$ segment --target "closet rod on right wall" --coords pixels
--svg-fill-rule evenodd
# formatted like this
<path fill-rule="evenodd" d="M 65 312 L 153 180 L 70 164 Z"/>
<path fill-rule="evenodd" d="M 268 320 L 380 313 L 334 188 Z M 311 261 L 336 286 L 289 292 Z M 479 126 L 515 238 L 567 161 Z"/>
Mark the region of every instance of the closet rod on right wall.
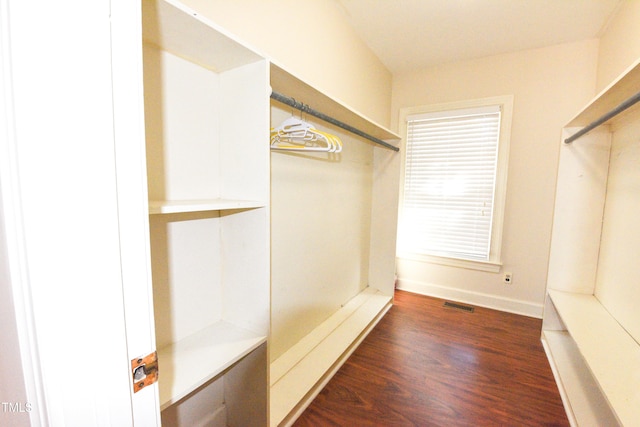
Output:
<path fill-rule="evenodd" d="M 597 127 L 629 108 L 635 104 L 640 101 L 640 91 L 620 104 L 610 111 L 591 123 L 580 130 L 573 135 L 565 139 L 564 142 L 568 144 L 579 138 L 587 133 Z"/>
<path fill-rule="evenodd" d="M 334 118 L 311 108 L 308 105 L 274 91 L 271 94 L 271 98 L 308 114 L 316 117 L 343 129 L 360 136 L 386 148 L 390 149 L 397 152 L 399 148 L 388 143 L 382 140 L 353 127 Z"/>

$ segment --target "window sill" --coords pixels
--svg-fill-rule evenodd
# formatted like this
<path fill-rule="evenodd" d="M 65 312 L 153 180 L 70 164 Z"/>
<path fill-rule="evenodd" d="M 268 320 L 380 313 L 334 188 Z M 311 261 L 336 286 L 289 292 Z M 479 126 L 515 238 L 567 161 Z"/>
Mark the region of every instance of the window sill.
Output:
<path fill-rule="evenodd" d="M 452 258 L 421 254 L 409 253 L 398 253 L 397 258 L 428 263 L 443 265 L 453 267 L 489 272 L 496 273 L 500 271 L 502 264 L 498 262 L 468 260 Z"/>

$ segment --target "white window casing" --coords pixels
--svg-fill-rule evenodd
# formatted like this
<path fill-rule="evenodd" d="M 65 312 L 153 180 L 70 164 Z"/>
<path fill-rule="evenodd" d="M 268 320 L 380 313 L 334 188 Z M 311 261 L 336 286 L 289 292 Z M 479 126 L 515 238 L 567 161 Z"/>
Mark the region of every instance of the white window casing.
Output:
<path fill-rule="evenodd" d="M 400 123 L 404 149 L 398 242 L 398 257 L 479 270 L 498 272 L 501 265 L 501 252 L 513 100 L 513 95 L 400 109 Z"/>

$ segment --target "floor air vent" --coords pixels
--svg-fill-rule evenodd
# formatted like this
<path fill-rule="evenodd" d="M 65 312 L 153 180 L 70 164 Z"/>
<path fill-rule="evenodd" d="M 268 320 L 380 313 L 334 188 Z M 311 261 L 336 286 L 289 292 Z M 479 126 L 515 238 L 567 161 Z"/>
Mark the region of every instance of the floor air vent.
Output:
<path fill-rule="evenodd" d="M 474 311 L 474 307 L 469 306 L 451 302 L 447 301 L 444 303 L 444 307 L 448 308 L 452 308 L 471 313 L 475 312 Z"/>

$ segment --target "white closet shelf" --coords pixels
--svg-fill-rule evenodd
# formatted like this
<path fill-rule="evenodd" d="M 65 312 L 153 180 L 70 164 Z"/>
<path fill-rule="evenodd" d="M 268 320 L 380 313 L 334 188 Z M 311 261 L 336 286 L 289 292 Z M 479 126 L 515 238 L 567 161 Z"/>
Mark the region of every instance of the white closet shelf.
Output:
<path fill-rule="evenodd" d="M 289 421 L 301 413 L 360 343 L 384 315 L 391 306 L 391 297 L 371 288 L 366 288 L 325 321 L 270 365 L 271 387 L 271 426 L 279 426 L 287 417 Z"/>
<path fill-rule="evenodd" d="M 570 421 L 571 425 L 595 425 L 608 426 L 616 426 L 618 422 L 608 404 L 580 353 L 575 342 L 567 331 L 544 330 L 542 341 L 545 351 L 549 357 L 556 381 L 561 382 L 563 387 L 559 388 L 565 407 L 572 408 L 567 413 L 568 417 L 573 417 Z"/>
<path fill-rule="evenodd" d="M 261 56 L 237 42 L 221 28 L 195 11 L 174 0 L 144 0 L 144 8 L 146 12 L 143 16 L 143 39 L 148 42 L 187 60 L 217 72 L 221 72 L 264 59 Z"/>
<path fill-rule="evenodd" d="M 183 213 L 205 211 L 230 210 L 237 209 L 248 209 L 265 207 L 266 203 L 262 201 L 248 200 L 220 199 L 211 199 L 207 200 L 190 200 L 168 201 L 149 201 L 149 214 L 162 214 Z"/>
<path fill-rule="evenodd" d="M 602 91 L 564 127 L 584 127 L 610 111 L 634 94 L 638 92 L 638 81 L 640 81 L 640 59 L 630 67 L 617 79 Z M 632 112 L 640 110 L 640 103 L 625 111 L 625 112 L 611 119 L 605 123 L 611 125 L 616 123 L 621 120 Z"/>
<path fill-rule="evenodd" d="M 158 350 L 159 370 L 159 388 L 161 409 L 168 407 L 217 376 L 267 341 L 267 336 L 262 336 L 236 326 L 227 322 L 221 321 L 206 328 L 177 342 L 164 347 Z"/>
<path fill-rule="evenodd" d="M 338 100 L 325 94 L 279 66 L 271 62 L 271 86 L 273 90 L 308 105 L 314 109 L 329 114 L 334 118 L 379 139 L 383 140 L 392 144 L 397 143 L 401 138 L 399 135 L 379 124 Z"/>
<path fill-rule="evenodd" d="M 582 359 L 607 400 L 611 408 L 622 425 L 636 425 L 640 417 L 640 348 L 638 344 L 605 308 L 594 295 L 573 293 L 549 290 L 549 296 L 558 315 L 566 328 L 563 337 L 553 336 L 554 331 L 544 331 L 544 336 L 551 336 L 551 340 L 546 340 L 551 352 L 555 355 L 570 348 L 566 344 L 568 337 L 573 341 Z"/>

